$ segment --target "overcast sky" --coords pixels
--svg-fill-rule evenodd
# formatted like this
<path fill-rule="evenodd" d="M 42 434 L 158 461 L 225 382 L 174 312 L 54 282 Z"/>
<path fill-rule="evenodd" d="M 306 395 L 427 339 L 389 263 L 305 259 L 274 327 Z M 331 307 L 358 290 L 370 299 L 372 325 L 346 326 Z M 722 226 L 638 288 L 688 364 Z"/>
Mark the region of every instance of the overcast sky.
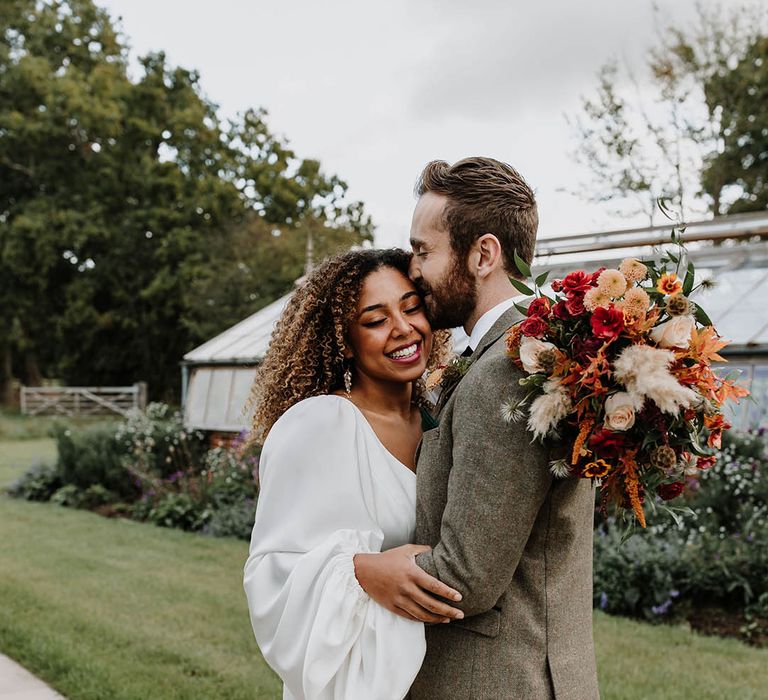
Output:
<path fill-rule="evenodd" d="M 163 49 L 172 63 L 200 71 L 204 93 L 229 116 L 253 106 L 268 109 L 270 130 L 286 137 L 299 156 L 319 159 L 326 173 L 335 173 L 348 183 L 350 199 L 362 199 L 377 225 L 376 241 L 381 246 L 406 245 L 414 200 L 412 187 L 424 163 L 437 158 L 453 161 L 469 155 L 490 155 L 517 167 L 538 193 L 541 237 L 622 227 L 641 222 L 612 218 L 606 210 L 561 191 L 587 176 L 568 156 L 575 142 L 563 115 L 578 110 L 580 96 L 594 93 L 597 68 L 612 56 L 641 71 L 647 50 L 655 43 L 651 0 L 541 0 L 532 3 L 496 0 L 392 0 L 374 3 L 361 0 L 100 0 L 96 1 L 121 20 L 134 56 Z M 695 16 L 695 0 L 655 0 L 662 16 L 681 27 Z M 723 0 L 722 6 L 737 5 L 739 0 Z"/>

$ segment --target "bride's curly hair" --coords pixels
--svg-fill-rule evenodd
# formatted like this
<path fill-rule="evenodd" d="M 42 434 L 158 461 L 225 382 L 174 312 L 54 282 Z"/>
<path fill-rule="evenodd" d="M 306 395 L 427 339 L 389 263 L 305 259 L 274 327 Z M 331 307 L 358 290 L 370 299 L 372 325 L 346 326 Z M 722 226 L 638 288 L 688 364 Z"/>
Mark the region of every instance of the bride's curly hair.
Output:
<path fill-rule="evenodd" d="M 331 393 L 344 387 L 345 358 L 344 351 L 347 346 L 347 331 L 355 314 L 362 285 L 369 274 L 383 267 L 393 268 L 407 277 L 411 254 L 399 249 L 377 250 L 366 249 L 348 252 L 328 259 L 311 273 L 304 283 L 294 292 L 274 330 L 267 352 L 257 371 L 249 400 L 249 408 L 253 410 L 252 430 L 247 442 L 248 446 L 262 444 L 276 420 L 293 405 L 306 398 Z M 450 331 L 435 331 L 427 368 L 432 369 L 445 361 L 450 351 Z M 423 385 L 417 381 L 413 394 L 415 403 L 423 402 Z"/>

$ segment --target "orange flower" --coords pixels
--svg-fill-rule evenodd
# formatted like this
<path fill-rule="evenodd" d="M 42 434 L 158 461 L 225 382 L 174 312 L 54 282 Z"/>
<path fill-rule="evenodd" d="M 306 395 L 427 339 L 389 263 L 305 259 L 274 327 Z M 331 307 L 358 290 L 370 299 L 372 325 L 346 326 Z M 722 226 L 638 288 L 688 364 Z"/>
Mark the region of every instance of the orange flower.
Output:
<path fill-rule="evenodd" d="M 675 273 L 669 273 L 661 276 L 657 284 L 657 291 L 666 295 L 674 295 L 678 294 L 682 291 L 683 285 L 682 281 L 677 276 Z"/>
<path fill-rule="evenodd" d="M 611 468 L 610 464 L 602 459 L 596 459 L 596 460 L 587 464 L 584 468 L 583 473 L 585 477 L 592 478 L 602 478 L 607 475 Z"/>
<path fill-rule="evenodd" d="M 581 424 L 580 431 L 574 444 L 571 457 L 571 464 L 575 465 L 578 461 L 583 447 L 594 423 L 594 419 L 586 419 Z"/>

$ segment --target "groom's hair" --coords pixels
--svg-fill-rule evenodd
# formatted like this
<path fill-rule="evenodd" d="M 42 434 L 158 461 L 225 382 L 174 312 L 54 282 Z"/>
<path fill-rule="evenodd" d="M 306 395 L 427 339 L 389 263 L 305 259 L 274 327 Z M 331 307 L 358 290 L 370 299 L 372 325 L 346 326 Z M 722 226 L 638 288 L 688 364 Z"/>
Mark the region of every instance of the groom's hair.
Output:
<path fill-rule="evenodd" d="M 505 271 L 511 275 L 520 276 L 514 263 L 514 251 L 530 265 L 533 259 L 538 223 L 537 207 L 533 191 L 518 172 L 508 164 L 488 157 L 471 157 L 459 161 L 452 165 L 438 160 L 428 163 L 419 178 L 415 190 L 417 197 L 429 192 L 446 196 L 448 200 L 443 213 L 442 227 L 449 233 L 453 253 L 462 261 L 466 258 L 473 243 L 481 236 L 490 233 L 496 236 L 501 245 Z"/>

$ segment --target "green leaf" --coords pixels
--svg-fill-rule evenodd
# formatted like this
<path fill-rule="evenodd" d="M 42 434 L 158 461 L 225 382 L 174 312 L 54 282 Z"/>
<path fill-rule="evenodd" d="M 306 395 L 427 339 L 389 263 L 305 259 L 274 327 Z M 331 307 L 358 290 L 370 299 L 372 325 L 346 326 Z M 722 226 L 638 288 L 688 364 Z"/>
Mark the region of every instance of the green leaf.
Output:
<path fill-rule="evenodd" d="M 689 261 L 687 268 L 686 274 L 684 280 L 683 287 L 682 291 L 684 295 L 688 296 L 693 288 L 695 276 L 694 274 L 695 270 L 694 263 L 691 261 Z"/>
<path fill-rule="evenodd" d="M 523 282 L 514 278 L 510 277 L 510 281 L 515 288 L 522 293 L 527 295 L 534 296 L 535 292 Z"/>
<path fill-rule="evenodd" d="M 672 262 L 679 263 L 679 258 L 672 253 L 668 251 L 667 250 L 667 255 L 670 259 Z"/>
<path fill-rule="evenodd" d="M 531 277 L 531 270 L 529 265 L 519 255 L 515 249 L 514 254 L 514 261 L 517 268 L 520 273 L 526 278 Z"/>
<path fill-rule="evenodd" d="M 535 282 L 536 287 L 540 287 L 544 285 L 551 271 L 546 271 L 536 277 Z"/>
<path fill-rule="evenodd" d="M 703 326 L 710 326 L 714 325 L 711 320 L 701 306 L 696 303 L 694 314 L 695 319 Z"/>
<path fill-rule="evenodd" d="M 516 309 L 525 316 L 527 316 L 528 308 L 516 302 L 513 302 Z"/>

